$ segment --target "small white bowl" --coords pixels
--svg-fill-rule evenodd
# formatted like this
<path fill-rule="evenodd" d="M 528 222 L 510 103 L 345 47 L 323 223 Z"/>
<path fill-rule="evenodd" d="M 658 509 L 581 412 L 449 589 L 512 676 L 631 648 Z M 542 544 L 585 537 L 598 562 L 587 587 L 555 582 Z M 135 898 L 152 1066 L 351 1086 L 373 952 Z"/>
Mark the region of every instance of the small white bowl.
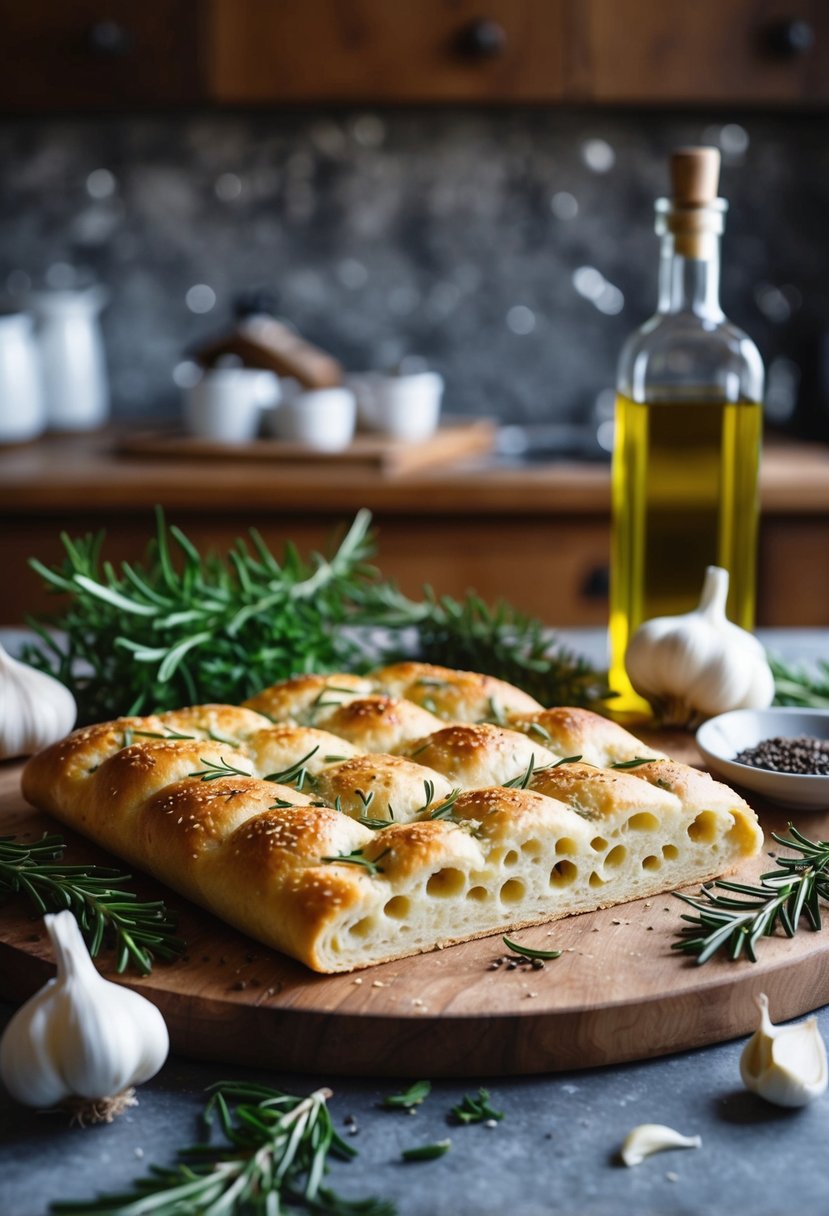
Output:
<path fill-rule="evenodd" d="M 282 404 L 274 410 L 268 420 L 268 424 L 273 433 L 286 441 L 298 443 L 319 451 L 335 452 L 345 449 L 352 440 L 356 423 L 356 402 L 352 390 L 342 387 L 299 392 L 288 394 Z"/>
<path fill-rule="evenodd" d="M 717 774 L 731 783 L 760 794 L 769 800 L 784 806 L 804 810 L 829 810 L 829 775 L 807 775 L 784 773 L 743 764 L 734 759 L 737 753 L 770 738 L 808 736 L 829 741 L 829 710 L 812 710 L 790 707 L 760 710 L 742 709 L 722 714 L 704 723 L 696 732 L 696 741 L 709 767 Z"/>

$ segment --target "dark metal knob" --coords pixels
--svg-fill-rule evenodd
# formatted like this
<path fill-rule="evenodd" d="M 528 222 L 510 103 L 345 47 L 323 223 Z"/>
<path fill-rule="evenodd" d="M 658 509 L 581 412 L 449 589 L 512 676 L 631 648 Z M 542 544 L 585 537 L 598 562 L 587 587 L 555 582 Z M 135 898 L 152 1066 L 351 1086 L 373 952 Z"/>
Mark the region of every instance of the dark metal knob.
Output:
<path fill-rule="evenodd" d="M 507 39 L 506 32 L 499 22 L 483 18 L 474 21 L 460 31 L 457 40 L 457 48 L 461 54 L 473 58 L 481 59 L 498 57 L 504 52 Z"/>
<path fill-rule="evenodd" d="M 133 37 L 129 30 L 117 22 L 105 19 L 93 23 L 88 29 L 86 41 L 89 49 L 97 56 L 108 58 L 120 58 L 129 53 L 133 45 Z"/>
<path fill-rule="evenodd" d="M 813 26 L 807 21 L 796 18 L 774 23 L 768 30 L 768 44 L 772 52 L 779 58 L 794 58 L 806 54 L 813 47 L 815 40 L 815 32 Z"/>

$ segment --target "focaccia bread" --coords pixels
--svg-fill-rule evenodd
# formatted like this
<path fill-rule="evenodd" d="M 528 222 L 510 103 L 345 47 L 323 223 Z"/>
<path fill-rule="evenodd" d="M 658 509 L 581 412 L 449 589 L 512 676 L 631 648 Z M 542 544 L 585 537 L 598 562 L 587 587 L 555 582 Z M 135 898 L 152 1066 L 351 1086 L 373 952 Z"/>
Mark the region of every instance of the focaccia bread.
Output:
<path fill-rule="evenodd" d="M 404 663 L 366 676 L 299 676 L 258 694 L 244 707 L 204 706 L 84 727 L 32 758 L 23 770 L 23 794 L 32 802 L 254 937 L 323 972 L 345 971 L 460 941 L 638 898 L 720 875 L 760 849 L 763 839 L 754 813 L 735 793 L 696 770 L 669 760 L 614 723 L 583 709 L 543 709 L 520 691 L 481 675 Z M 420 705 L 396 694 L 401 690 L 420 697 Z"/>

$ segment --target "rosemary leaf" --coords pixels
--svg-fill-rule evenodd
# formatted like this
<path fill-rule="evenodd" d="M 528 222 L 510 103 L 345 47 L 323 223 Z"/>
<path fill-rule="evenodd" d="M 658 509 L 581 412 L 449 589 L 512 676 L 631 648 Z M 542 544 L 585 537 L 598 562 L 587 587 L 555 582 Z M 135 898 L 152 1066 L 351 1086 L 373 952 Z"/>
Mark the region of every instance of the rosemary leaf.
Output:
<path fill-rule="evenodd" d="M 112 937 L 116 952 L 118 973 L 122 973 L 130 962 L 142 975 L 151 972 L 153 958 L 172 959 L 183 952 L 186 944 L 174 935 L 174 919 L 161 901 L 139 901 L 134 893 L 123 888 L 130 876 L 111 868 L 94 865 L 67 865 L 61 862 L 66 845 L 60 835 L 45 835 L 35 844 L 17 844 L 12 836 L 0 837 L 0 899 L 17 895 L 26 896 L 38 915 L 69 908 L 76 918 L 92 956 L 97 955 L 106 936 Z"/>
<path fill-rule="evenodd" d="M 386 1096 L 383 1100 L 382 1106 L 390 1108 L 411 1110 L 420 1105 L 431 1092 L 431 1083 L 427 1080 L 416 1081 L 409 1089 L 398 1093 Z"/>
<path fill-rule="evenodd" d="M 415 1162 L 431 1160 L 438 1158 L 446 1154 L 451 1149 L 451 1139 L 447 1139 L 433 1143 L 409 1149 L 403 1151 L 402 1155 L 402 1159 L 407 1162 Z"/>
<path fill-rule="evenodd" d="M 504 936 L 502 939 L 507 948 L 515 954 L 529 959 L 550 960 L 560 957 L 561 951 L 555 950 L 541 950 L 521 945 Z"/>
<path fill-rule="evenodd" d="M 387 848 L 373 860 L 364 856 L 362 849 L 359 848 L 348 854 L 333 856 L 328 856 L 321 858 L 322 862 L 329 864 L 336 863 L 345 863 L 359 866 L 366 869 L 373 876 L 383 872 L 383 867 L 377 863 L 390 853 L 391 849 Z"/>

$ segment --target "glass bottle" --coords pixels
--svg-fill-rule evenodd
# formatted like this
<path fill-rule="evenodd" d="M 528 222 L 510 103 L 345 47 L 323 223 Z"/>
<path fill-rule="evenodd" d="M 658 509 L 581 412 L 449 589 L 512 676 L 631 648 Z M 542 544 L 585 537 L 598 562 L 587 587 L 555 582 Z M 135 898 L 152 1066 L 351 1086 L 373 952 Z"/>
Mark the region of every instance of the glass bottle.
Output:
<path fill-rule="evenodd" d="M 620 711 L 648 711 L 627 680 L 623 659 L 630 636 L 645 619 L 690 611 L 698 601 L 707 565 L 720 565 L 731 573 L 727 616 L 741 627 L 751 629 L 754 621 L 758 506 L 757 481 L 762 428 L 763 363 L 754 343 L 725 317 L 719 303 L 720 240 L 728 203 L 717 196 L 720 152 L 710 147 L 676 151 L 671 162 L 673 197 L 656 201 L 656 231 L 662 240 L 657 313 L 629 338 L 621 353 L 618 372 L 613 463 L 610 611 L 611 687 L 618 695 L 611 704 Z"/>

